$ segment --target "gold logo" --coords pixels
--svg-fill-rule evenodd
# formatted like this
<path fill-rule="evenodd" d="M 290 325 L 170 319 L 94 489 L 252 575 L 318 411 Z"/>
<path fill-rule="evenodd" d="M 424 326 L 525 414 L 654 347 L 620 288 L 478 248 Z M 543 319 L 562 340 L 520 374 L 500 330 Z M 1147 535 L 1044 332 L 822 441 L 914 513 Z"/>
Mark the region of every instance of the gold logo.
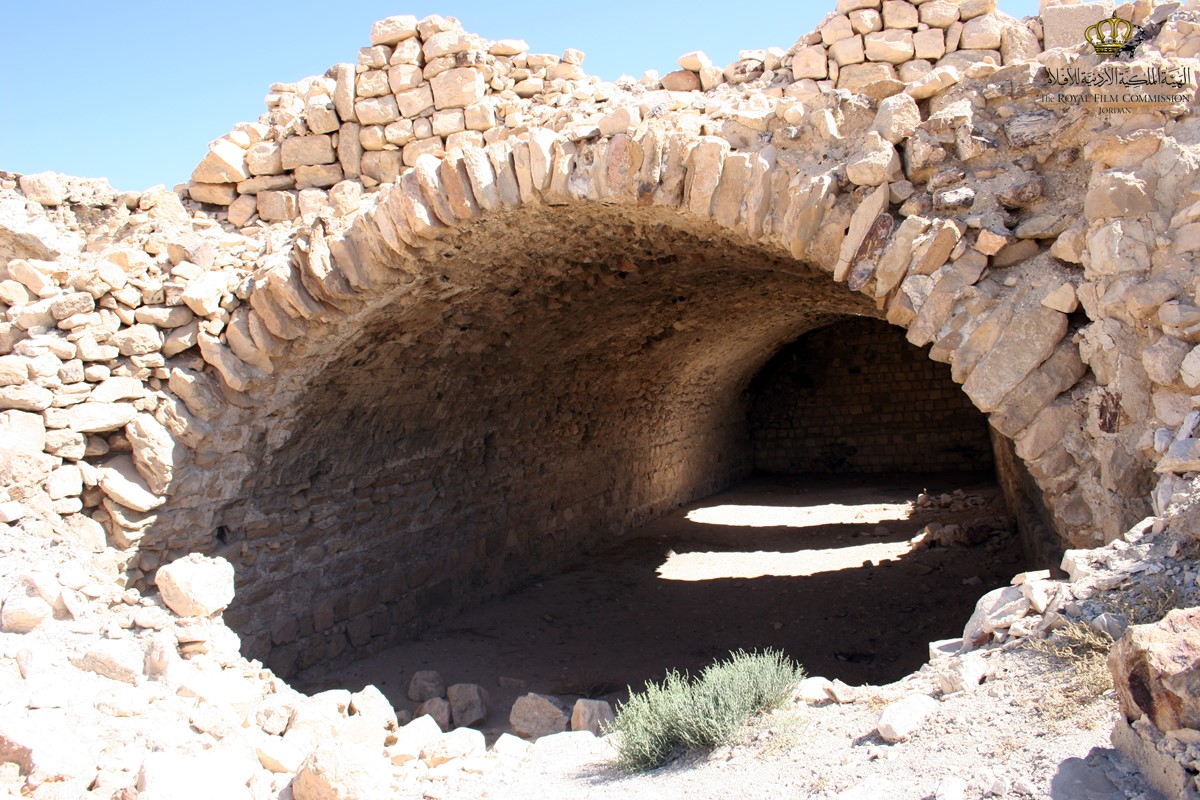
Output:
<path fill-rule="evenodd" d="M 1096 54 L 1109 55 L 1118 53 L 1134 35 L 1135 26 L 1130 21 L 1117 17 L 1114 11 L 1113 16 L 1103 20 L 1087 28 L 1084 35 L 1085 40 L 1092 45 Z"/>

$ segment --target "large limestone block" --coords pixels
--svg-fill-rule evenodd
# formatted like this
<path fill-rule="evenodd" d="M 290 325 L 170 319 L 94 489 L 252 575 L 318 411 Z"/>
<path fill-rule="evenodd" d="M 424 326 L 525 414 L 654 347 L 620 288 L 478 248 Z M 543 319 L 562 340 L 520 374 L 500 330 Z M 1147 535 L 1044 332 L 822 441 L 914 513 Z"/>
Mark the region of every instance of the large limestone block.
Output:
<path fill-rule="evenodd" d="M 1196 692 L 1200 684 L 1200 608 L 1174 609 L 1160 621 L 1152 624 L 1130 626 L 1111 651 L 1108 662 L 1122 713 L 1132 722 L 1145 715 L 1160 731 L 1166 732 L 1184 729 L 1200 729 L 1200 695 Z"/>
<path fill-rule="evenodd" d="M 187 192 L 189 197 L 196 202 L 221 206 L 228 206 L 238 197 L 237 185 L 233 183 L 219 184 L 208 184 L 193 182 L 188 183 Z"/>
<path fill-rule="evenodd" d="M 234 570 L 231 564 L 223 558 L 212 558 L 193 553 L 158 569 L 155 580 L 164 601 L 171 610 L 181 617 L 208 617 L 223 611 L 234 598 Z"/>
<path fill-rule="evenodd" d="M 1102 173 L 1091 181 L 1084 203 L 1084 215 L 1090 221 L 1114 217 L 1136 216 L 1146 214 L 1156 209 L 1157 204 L 1153 196 L 1152 187 L 1148 187 L 1146 181 L 1133 174 L 1116 171 Z"/>
<path fill-rule="evenodd" d="M 220 308 L 220 302 L 228 285 L 229 277 L 226 273 L 215 271 L 210 271 L 189 282 L 181 298 L 190 310 L 199 316 L 206 317 L 215 314 Z"/>
<path fill-rule="evenodd" d="M 127 455 L 119 455 L 107 461 L 97 469 L 100 487 L 109 498 L 127 508 L 142 512 L 148 512 L 164 504 L 166 499 L 152 492 L 140 475 L 131 457 Z"/>
<path fill-rule="evenodd" d="M 265 221 L 288 221 L 296 218 L 299 214 L 298 201 L 298 194 L 293 191 L 266 191 L 257 193 L 257 213 Z"/>
<path fill-rule="evenodd" d="M 959 5 L 951 0 L 933 0 L 921 4 L 918 8 L 920 22 L 935 28 L 947 28 L 959 20 Z"/>
<path fill-rule="evenodd" d="M 135 465 L 152 492 L 161 495 L 167 493 L 175 474 L 176 465 L 182 458 L 185 451 L 183 447 L 177 443 L 166 427 L 150 414 L 141 413 L 125 427 L 126 436 L 132 447 L 132 453 Z"/>
<path fill-rule="evenodd" d="M 247 167 L 250 174 L 254 176 L 267 176 L 278 175 L 284 172 L 282 160 L 282 145 L 277 142 L 264 142 L 253 144 L 246 152 Z"/>
<path fill-rule="evenodd" d="M 1087 52 L 1091 53 L 1091 47 L 1085 44 L 1084 33 L 1088 27 L 1110 16 L 1113 11 L 1113 3 L 1109 0 L 1101 2 L 1081 3 L 1073 5 L 1057 5 L 1044 8 L 1041 13 L 1044 35 L 1044 45 L 1046 50 L 1059 47 L 1074 48 L 1084 45 Z"/>
<path fill-rule="evenodd" d="M 510 712 L 509 723 L 514 734 L 530 740 L 567 730 L 570 719 L 567 709 L 555 698 L 535 693 L 529 693 L 517 699 Z"/>
<path fill-rule="evenodd" d="M 157 352 L 161 349 L 163 342 L 163 335 L 155 325 L 139 323 L 115 333 L 109 339 L 110 344 L 117 347 L 121 355 L 128 356 L 146 355 Z"/>
<path fill-rule="evenodd" d="M 901 167 L 899 155 L 893 145 L 885 140 L 876 132 L 869 130 L 857 152 L 848 159 L 846 166 L 846 175 L 852 183 L 862 186 L 876 186 L 901 178 Z"/>
<path fill-rule="evenodd" d="M 1061 312 L 1039 304 L 1018 310 L 992 349 L 983 356 L 963 385 L 963 389 L 981 411 L 990 412 L 996 409 L 1012 389 L 1049 357 L 1067 331 L 1067 316 Z"/>
<path fill-rule="evenodd" d="M 123 427 L 135 418 L 138 412 L 132 403 L 106 403 L 89 401 L 71 407 L 60 412 L 60 419 L 62 426 L 78 433 L 99 433 L 115 430 Z"/>
<path fill-rule="evenodd" d="M 884 0 L 882 7 L 882 18 L 884 27 L 888 29 L 906 29 L 915 30 L 919 23 L 919 18 L 917 6 L 904 0 Z"/>
<path fill-rule="evenodd" d="M 894 145 L 912 135 L 921 121 L 920 111 L 916 103 L 910 95 L 901 93 L 881 101 L 871 128 L 885 140 Z"/>
<path fill-rule="evenodd" d="M 482 72 L 471 68 L 458 68 L 448 70 L 434 77 L 430 82 L 435 106 L 439 109 L 456 108 L 464 108 L 480 101 L 485 96 L 486 86 Z"/>
<path fill-rule="evenodd" d="M 828 52 L 831 59 L 841 66 L 860 63 L 866 60 L 862 36 L 855 35 L 847 39 L 840 40 L 829 47 Z"/>
<path fill-rule="evenodd" d="M 58 206 L 64 202 L 65 193 L 61 176 L 52 172 L 39 173 L 22 175 L 19 180 L 19 185 L 26 198 L 31 201 L 46 206 Z"/>
<path fill-rule="evenodd" d="M 901 91 L 906 87 L 897 80 L 895 69 L 892 64 L 881 62 L 868 62 L 839 68 L 837 86 L 852 93 L 861 93 L 877 99 L 881 97 L 893 95 Z"/>
<path fill-rule="evenodd" d="M 417 36 L 417 18 L 412 15 L 398 15 L 374 22 L 371 28 L 370 39 L 372 45 L 394 45 L 400 42 Z"/>
<path fill-rule="evenodd" d="M 31 383 L 0 387 L 0 409 L 8 409 L 28 411 L 40 411 L 50 407 L 54 399 L 54 394 L 49 390 Z"/>
<path fill-rule="evenodd" d="M 97 674 L 114 680 L 132 685 L 140 683 L 144 674 L 145 652 L 139 639 L 102 639 L 92 644 L 86 651 L 69 657 L 70 663 L 79 669 Z"/>
<path fill-rule="evenodd" d="M 827 47 L 856 35 L 851 22 L 847 16 L 840 15 L 832 18 L 820 28 L 822 43 Z"/>
<path fill-rule="evenodd" d="M 814 45 L 802 49 L 793 55 L 792 66 L 793 80 L 811 79 L 822 80 L 828 76 L 828 59 L 824 46 Z"/>
<path fill-rule="evenodd" d="M 227 139 L 218 139 L 211 143 L 208 154 L 194 170 L 191 177 L 194 182 L 211 184 L 234 183 L 248 179 L 250 175 L 246 162 L 246 150 Z"/>
<path fill-rule="evenodd" d="M 914 54 L 916 59 L 936 60 L 944 56 L 946 51 L 945 32 L 937 28 L 930 28 L 923 31 L 919 31 L 913 34 Z"/>
<path fill-rule="evenodd" d="M 435 720 L 441 731 L 448 731 L 452 729 L 451 707 L 448 701 L 440 697 L 432 697 L 419 704 L 414 712 L 417 717 L 427 716 Z"/>
<path fill-rule="evenodd" d="M 397 105 L 396 96 L 390 96 L 385 97 L 361 99 L 355 103 L 356 114 L 360 123 L 367 126 L 376 125 L 386 125 L 399 119 L 401 113 Z M 409 93 L 405 92 L 402 96 Z"/>
<path fill-rule="evenodd" d="M 989 672 L 989 665 L 980 652 L 969 652 L 946 660 L 940 667 L 937 674 L 939 685 L 944 694 L 950 694 L 958 692 L 969 692 L 978 688 L 987 676 Z"/>
<path fill-rule="evenodd" d="M 1003 31 L 1003 27 L 998 17 L 992 14 L 986 14 L 971 19 L 964 24 L 959 41 L 959 48 L 965 50 L 999 50 L 1001 43 Z"/>
<path fill-rule="evenodd" d="M 911 31 L 903 30 L 889 30 L 873 33 L 869 33 L 864 36 L 864 49 L 866 58 L 871 61 L 884 62 L 897 65 L 911 60 L 914 56 L 913 35 Z"/>
<path fill-rule="evenodd" d="M 283 169 L 290 170 L 302 165 L 311 165 L 332 164 L 337 160 L 330 135 L 323 134 L 315 135 L 291 137 L 284 140 L 281 146 L 281 161 Z"/>
<path fill-rule="evenodd" d="M 486 753 L 486 743 L 484 735 L 480 731 L 469 728 L 458 728 L 425 745 L 422 749 L 420 757 L 431 768 L 455 759 L 481 756 Z"/>
<path fill-rule="evenodd" d="M 305 759 L 292 782 L 292 792 L 296 800 L 366 800 L 370 798 L 384 798 L 390 794 L 391 772 L 385 759 L 371 747 L 336 740 L 322 742 Z"/>

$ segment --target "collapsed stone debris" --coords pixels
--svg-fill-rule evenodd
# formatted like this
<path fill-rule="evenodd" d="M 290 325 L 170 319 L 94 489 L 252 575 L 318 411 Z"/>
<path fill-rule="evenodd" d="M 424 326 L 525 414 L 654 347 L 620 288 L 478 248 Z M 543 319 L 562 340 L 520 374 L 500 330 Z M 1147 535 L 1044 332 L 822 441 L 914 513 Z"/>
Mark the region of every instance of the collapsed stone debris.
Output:
<path fill-rule="evenodd" d="M 755 365 L 800 331 L 848 314 L 885 317 L 942 363 L 1009 446 L 1020 477 L 1007 490 L 1027 530 L 1076 548 L 1064 564 L 1070 584 L 1035 575 L 984 597 L 958 645 L 968 651 L 1050 631 L 1061 617 L 1087 617 L 1087 601 L 1159 563 L 1142 519 L 1180 506 L 1199 467 L 1200 308 L 1193 264 L 1200 242 L 1195 115 L 1189 102 L 1134 103 L 1131 114 L 1102 114 L 1045 104 L 1046 71 L 1101 65 L 1072 32 L 1108 13 L 1096 3 L 1046 8 L 1041 18 L 1017 22 L 985 2 L 848 0 L 789 49 L 751 50 L 722 70 L 700 52 L 683 55 L 678 72 L 607 84 L 585 75 L 583 53 L 532 54 L 520 40 L 482 41 L 448 17 L 393 17 L 375 24 L 357 59 L 318 77 L 271 87 L 265 115 L 213 142 L 184 190 L 119 194 L 103 181 L 0 172 L 0 522 L 6 530 L 0 549 L 0 754 L 5 785 L 35 797 L 369 797 L 425 778 L 524 755 L 528 745 L 503 738 L 490 749 L 470 726 L 488 707 L 484 688 L 419 686 L 431 713 L 403 725 L 377 691 L 298 694 L 280 676 L 378 650 L 473 596 L 496 593 L 623 528 L 717 487 L 747 467 L 725 423 Z M 1200 14 L 1191 5 L 1135 3 L 1124 12 L 1154 31 L 1124 68 L 1177 74 L 1195 92 Z M 1187 765 L 1187 736 L 1166 737 L 1160 700 L 1148 709 L 1125 678 L 1126 750 Z M 532 693 L 529 733 L 592 738 L 608 718 L 602 708 L 565 709 Z M 556 371 L 562 343 L 612 331 L 593 374 Z M 902 741 L 936 700 L 919 692 L 879 733 Z M 969 691 L 982 673 L 966 651 L 938 679 L 939 692 Z M 558 464 L 547 444 L 582 443 L 594 460 Z M 663 318 L 629 323 L 614 286 Z M 491 476 L 492 495 L 463 493 L 452 472 Z M 551 518 L 531 524 L 546 492 L 565 498 Z M 577 302 L 579 323 L 535 321 Z M 504 506 L 512 533 L 496 532 L 490 509 Z M 1122 623 L 1096 615 L 1086 621 L 1117 635 Z M 401 559 L 388 554 L 402 535 L 416 536 Z M 601 406 L 599 384 L 622 401 Z M 1191 777 L 1163 767 L 1178 788 Z M 838 702 L 855 693 L 831 683 Z"/>

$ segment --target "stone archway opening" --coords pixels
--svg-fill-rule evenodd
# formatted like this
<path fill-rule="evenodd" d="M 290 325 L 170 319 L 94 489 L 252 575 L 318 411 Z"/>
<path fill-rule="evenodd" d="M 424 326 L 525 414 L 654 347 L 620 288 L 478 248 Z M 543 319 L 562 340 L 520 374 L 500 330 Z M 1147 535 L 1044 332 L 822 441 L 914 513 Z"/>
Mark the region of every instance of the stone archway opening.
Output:
<path fill-rule="evenodd" d="M 256 553 L 239 571 L 238 603 L 227 613 L 248 651 L 279 672 L 321 685 L 353 685 L 355 670 L 384 657 L 389 675 L 368 677 L 404 707 L 402 674 L 426 667 L 430 655 L 386 656 L 395 645 L 444 642 L 447 631 L 473 627 L 465 615 L 497 613 L 496 597 L 531 585 L 565 567 L 617 606 L 671 624 L 671 636 L 649 636 L 673 647 L 680 658 L 593 674 L 587 653 L 564 667 L 565 656 L 545 656 L 578 690 L 621 689 L 675 666 L 693 669 L 735 647 L 789 646 L 779 633 L 803 637 L 803 625 L 777 604 L 797 576 L 742 578 L 680 583 L 660 575 L 669 558 L 662 534 L 638 527 L 754 475 L 757 460 L 752 395 L 770 361 L 792 342 L 833 325 L 874 325 L 892 341 L 903 332 L 879 320 L 876 305 L 832 282 L 826 273 L 662 209 L 536 207 L 497 214 L 427 254 L 427 264 L 346 323 L 346 331 L 307 342 L 309 370 L 294 377 L 295 401 L 277 406 L 264 464 L 221 520 L 229 545 Z M 889 658 L 887 668 L 863 648 L 833 643 L 860 622 L 843 613 L 867 585 L 849 589 L 823 619 L 825 649 L 847 669 L 825 673 L 866 681 L 920 664 Z M 895 569 L 876 556 L 876 564 L 827 571 L 816 582 L 843 585 L 884 577 L 897 582 L 886 592 L 925 596 L 937 580 Z M 562 639 L 563 600 L 542 613 L 510 612 L 534 625 L 515 632 L 522 658 Z M 752 636 L 732 625 L 715 643 L 701 642 L 701 634 L 720 628 L 694 612 L 724 608 L 764 629 Z M 949 614 L 959 625 L 981 588 L 965 551 L 963 573 L 952 578 L 963 603 Z M 631 619 L 622 634 L 594 643 L 603 653 L 647 653 L 634 640 L 647 634 Z M 930 635 L 920 621 L 900 632 L 923 657 Z M 448 674 L 464 662 L 497 664 L 497 656 L 442 654 Z M 622 554 L 604 555 L 606 546 L 634 537 L 640 542 Z M 908 487 L 890 486 L 884 504 L 901 505 Z M 922 600 L 900 606 L 916 615 L 942 603 Z M 453 675 L 494 687 L 501 675 Z M 568 627 L 585 636 L 592 607 Z M 917 531 L 906 521 L 892 538 L 905 540 Z M 667 608 L 690 611 L 674 620 L 652 611 Z M 645 596 L 631 584 L 648 575 Z"/>

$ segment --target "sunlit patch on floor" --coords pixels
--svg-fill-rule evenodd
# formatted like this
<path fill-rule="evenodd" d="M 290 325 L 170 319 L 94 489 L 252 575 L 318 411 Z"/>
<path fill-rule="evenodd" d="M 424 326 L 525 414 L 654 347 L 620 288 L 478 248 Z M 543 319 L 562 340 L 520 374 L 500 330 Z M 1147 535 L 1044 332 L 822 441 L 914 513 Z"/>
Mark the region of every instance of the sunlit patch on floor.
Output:
<path fill-rule="evenodd" d="M 800 577 L 860 567 L 900 557 L 912 550 L 912 542 L 875 541 L 853 546 L 780 550 L 714 551 L 671 552 L 657 571 L 659 579 L 675 581 L 696 581 L 774 577 Z M 803 529 L 835 524 L 856 524 L 871 525 L 908 519 L 915 508 L 912 503 L 832 504 L 810 506 L 726 504 L 696 508 L 686 514 L 688 522 L 733 527 Z M 790 546 L 797 542 L 792 533 L 787 540 Z M 828 544 L 828 538 L 822 537 L 821 544 Z"/>
<path fill-rule="evenodd" d="M 703 552 L 669 553 L 667 560 L 657 569 L 660 579 L 679 581 L 698 581 L 768 577 L 800 577 L 862 567 L 869 561 L 874 564 L 899 557 L 911 551 L 912 543 L 906 540 L 899 542 L 878 542 L 843 548 L 802 550 L 794 552 L 761 551 L 753 552 Z"/>
<path fill-rule="evenodd" d="M 861 505 L 831 504 L 808 506 L 778 506 L 727 504 L 698 508 L 686 513 L 687 521 L 705 524 L 742 527 L 782 527 L 801 528 L 840 523 L 879 523 L 887 521 L 906 519 L 915 507 L 913 503 L 881 503 Z"/>

